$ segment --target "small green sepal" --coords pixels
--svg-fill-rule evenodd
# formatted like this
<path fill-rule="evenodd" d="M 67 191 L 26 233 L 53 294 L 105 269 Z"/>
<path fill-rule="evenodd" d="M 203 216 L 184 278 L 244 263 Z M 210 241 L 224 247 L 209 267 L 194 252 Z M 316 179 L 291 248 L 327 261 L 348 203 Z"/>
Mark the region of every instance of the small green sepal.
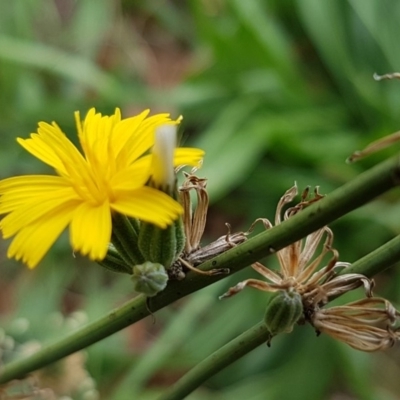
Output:
<path fill-rule="evenodd" d="M 134 284 L 134 291 L 147 295 L 148 297 L 152 297 L 166 288 L 168 279 L 168 275 L 163 265 L 146 261 L 145 263 L 133 266 L 133 274 L 131 278 Z"/>
<path fill-rule="evenodd" d="M 138 236 L 139 222 L 132 218 L 127 217 L 118 213 L 113 213 L 113 218 L 112 239 L 111 237 L 112 244 L 119 256 L 125 263 L 131 267 L 135 265 L 143 263 L 145 260 L 138 247 Z"/>

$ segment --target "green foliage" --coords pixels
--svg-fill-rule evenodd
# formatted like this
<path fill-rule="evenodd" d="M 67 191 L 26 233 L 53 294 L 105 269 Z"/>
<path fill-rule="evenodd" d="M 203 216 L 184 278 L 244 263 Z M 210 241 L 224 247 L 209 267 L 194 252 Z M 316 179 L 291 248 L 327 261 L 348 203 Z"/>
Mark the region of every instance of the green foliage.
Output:
<path fill-rule="evenodd" d="M 80 110 L 82 115 L 93 105 L 105 112 L 121 106 L 126 115 L 148 107 L 184 115 L 183 142 L 206 149 L 205 165 L 198 174 L 208 178 L 211 207 L 208 234 L 211 241 L 225 233 L 224 221 L 235 223 L 235 229 L 246 229 L 257 216 L 273 219 L 278 198 L 296 181 L 300 189 L 308 185 L 321 187 L 321 193 L 327 193 L 394 151 L 390 149 L 353 166 L 343 163 L 352 152 L 375 139 L 400 129 L 400 82 L 375 82 L 371 75 L 399 70 L 400 4 L 397 0 L 359 0 L 337 1 L 303 0 L 191 0 L 183 5 L 177 1 L 138 1 L 87 0 L 59 2 L 48 0 L 15 0 L 3 3 L 0 15 L 0 91 L 1 115 L 0 178 L 27 173 L 40 173 L 44 169 L 16 144 L 15 137 L 25 137 L 35 131 L 38 121 L 55 121 L 75 140 L 73 111 Z M 190 368 L 263 317 L 265 306 L 263 294 L 250 291 L 225 303 L 217 300 L 227 287 L 252 275 L 252 271 L 244 271 L 156 314 L 154 325 L 150 318 L 88 349 L 88 369 L 104 399 L 154 399 Z M 365 356 L 324 336 L 316 338 L 311 329 L 297 326 L 291 334 L 274 337 L 271 349 L 262 346 L 214 377 L 187 399 L 324 399 L 345 394 L 358 399 L 395 398 L 397 379 L 378 380 L 376 372 L 389 367 L 399 371 L 399 363 L 389 354 Z M 30 330 L 14 338 L 20 342 L 35 339 L 45 343 L 58 335 L 44 323 L 51 314 L 83 309 L 91 321 L 133 295 L 128 276 L 115 276 L 71 254 L 64 236 L 38 268 L 31 272 L 5 258 L 7 242 L 0 242 L 2 327 L 9 331 L 17 318 L 29 318 Z M 336 246 L 345 261 L 354 261 L 399 233 L 400 213 L 396 194 L 389 194 L 333 225 Z M 377 279 L 377 293 L 384 293 L 387 286 L 392 300 L 399 302 L 399 275 L 393 271 Z"/>

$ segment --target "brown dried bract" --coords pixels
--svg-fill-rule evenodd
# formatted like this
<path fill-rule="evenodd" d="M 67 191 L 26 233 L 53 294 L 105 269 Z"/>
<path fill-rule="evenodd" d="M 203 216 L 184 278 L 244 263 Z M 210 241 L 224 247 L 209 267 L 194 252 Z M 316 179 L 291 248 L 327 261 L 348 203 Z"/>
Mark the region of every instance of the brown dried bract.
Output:
<path fill-rule="evenodd" d="M 184 270 L 188 269 L 200 274 L 211 275 L 228 274 L 230 269 L 215 269 L 207 271 L 203 271 L 196 268 L 200 264 L 218 255 L 243 242 L 247 239 L 248 232 L 231 233 L 231 227 L 227 223 L 228 233 L 202 248 L 200 244 L 204 231 L 206 222 L 209 202 L 208 194 L 206 189 L 207 181 L 205 178 L 199 178 L 192 174 L 184 173 L 185 179 L 184 183 L 179 189 L 180 199 L 184 209 L 183 221 L 186 239 L 184 251 L 171 267 L 168 271 L 170 279 L 184 280 L 185 275 Z M 197 198 L 197 204 L 194 209 L 190 195 L 194 190 Z"/>
<path fill-rule="evenodd" d="M 400 314 L 387 299 L 379 298 L 366 298 L 345 305 L 321 309 L 316 309 L 314 313 L 310 316 L 310 323 L 314 326 L 318 333 L 325 333 L 347 344 L 356 349 L 369 352 L 386 349 L 393 346 L 400 338 L 400 332 L 393 326 L 397 320 Z"/>

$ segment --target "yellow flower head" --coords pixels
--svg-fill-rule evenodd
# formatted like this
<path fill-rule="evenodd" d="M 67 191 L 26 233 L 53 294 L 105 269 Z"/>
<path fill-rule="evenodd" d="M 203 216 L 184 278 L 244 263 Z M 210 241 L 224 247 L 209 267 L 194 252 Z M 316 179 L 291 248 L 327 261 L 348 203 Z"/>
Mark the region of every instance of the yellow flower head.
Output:
<path fill-rule="evenodd" d="M 173 222 L 183 211 L 181 205 L 166 194 L 146 185 L 152 174 L 152 156 L 149 150 L 154 144 L 156 128 L 162 125 L 177 125 L 181 119 L 171 120 L 168 114 L 159 114 L 148 117 L 149 109 L 132 118 L 122 119 L 118 108 L 112 116 L 103 116 L 92 108 L 82 122 L 78 111 L 75 115 L 79 141 L 82 149 L 81 153 L 55 123 L 40 122 L 37 133 L 32 134 L 29 139 L 18 139 L 19 144 L 34 156 L 55 169 L 57 176 L 41 175 L 30 175 L 14 177 L 0 181 L 0 214 L 7 214 L 0 223 L 4 239 L 15 236 L 8 250 L 8 256 L 23 260 L 30 268 L 35 267 L 65 228 L 70 226 L 70 239 L 73 249 L 94 260 L 101 260 L 105 257 L 112 230 L 112 212 L 116 212 L 148 222 L 164 228 Z M 185 165 L 199 166 L 204 152 L 199 149 L 175 149 L 174 166 Z"/>

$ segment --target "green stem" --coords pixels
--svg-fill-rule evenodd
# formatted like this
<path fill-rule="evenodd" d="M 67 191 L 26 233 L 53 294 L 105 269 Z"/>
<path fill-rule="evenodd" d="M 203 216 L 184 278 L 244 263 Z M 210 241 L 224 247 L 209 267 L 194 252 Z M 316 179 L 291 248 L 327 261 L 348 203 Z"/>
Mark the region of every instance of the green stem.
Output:
<path fill-rule="evenodd" d="M 386 243 L 352 264 L 349 268 L 345 269 L 342 273 L 357 273 L 362 274 L 368 277 L 371 277 L 384 270 L 392 266 L 400 260 L 400 234 Z"/>
<path fill-rule="evenodd" d="M 30 372 L 45 366 L 64 357 L 89 346 L 98 341 L 129 325 L 129 319 L 133 323 L 142 318 L 148 315 L 145 306 L 145 298 L 142 296 L 138 296 L 120 307 L 108 313 L 107 315 L 71 334 L 67 337 L 45 347 L 34 354 L 24 359 L 18 360 L 3 367 L 0 377 L 0 383 L 4 383 L 16 378 L 21 378 Z"/>
<path fill-rule="evenodd" d="M 231 273 L 236 272 L 250 264 L 296 241 L 366 203 L 397 185 L 400 172 L 397 158 L 386 161 L 365 172 L 352 181 L 339 188 L 324 198 L 272 229 L 268 230 L 214 258 L 202 264 L 199 268 L 206 270 L 217 268 L 229 268 Z M 18 360 L 3 367 L 0 376 L 0 384 L 23 376 L 84 348 L 128 326 L 149 315 L 145 297 L 140 296 L 135 298 L 101 318 L 63 339 L 42 349 L 26 359 Z M 190 272 L 183 281 L 171 281 L 163 292 L 148 300 L 151 310 L 156 311 L 189 294 L 226 277 L 222 275 L 206 276 Z"/>
<path fill-rule="evenodd" d="M 182 400 L 202 383 L 229 365 L 245 355 L 260 345 L 267 342 L 269 333 L 264 323 L 261 322 L 243 333 L 222 347 L 198 364 L 176 383 L 160 396 L 159 400 Z"/>

